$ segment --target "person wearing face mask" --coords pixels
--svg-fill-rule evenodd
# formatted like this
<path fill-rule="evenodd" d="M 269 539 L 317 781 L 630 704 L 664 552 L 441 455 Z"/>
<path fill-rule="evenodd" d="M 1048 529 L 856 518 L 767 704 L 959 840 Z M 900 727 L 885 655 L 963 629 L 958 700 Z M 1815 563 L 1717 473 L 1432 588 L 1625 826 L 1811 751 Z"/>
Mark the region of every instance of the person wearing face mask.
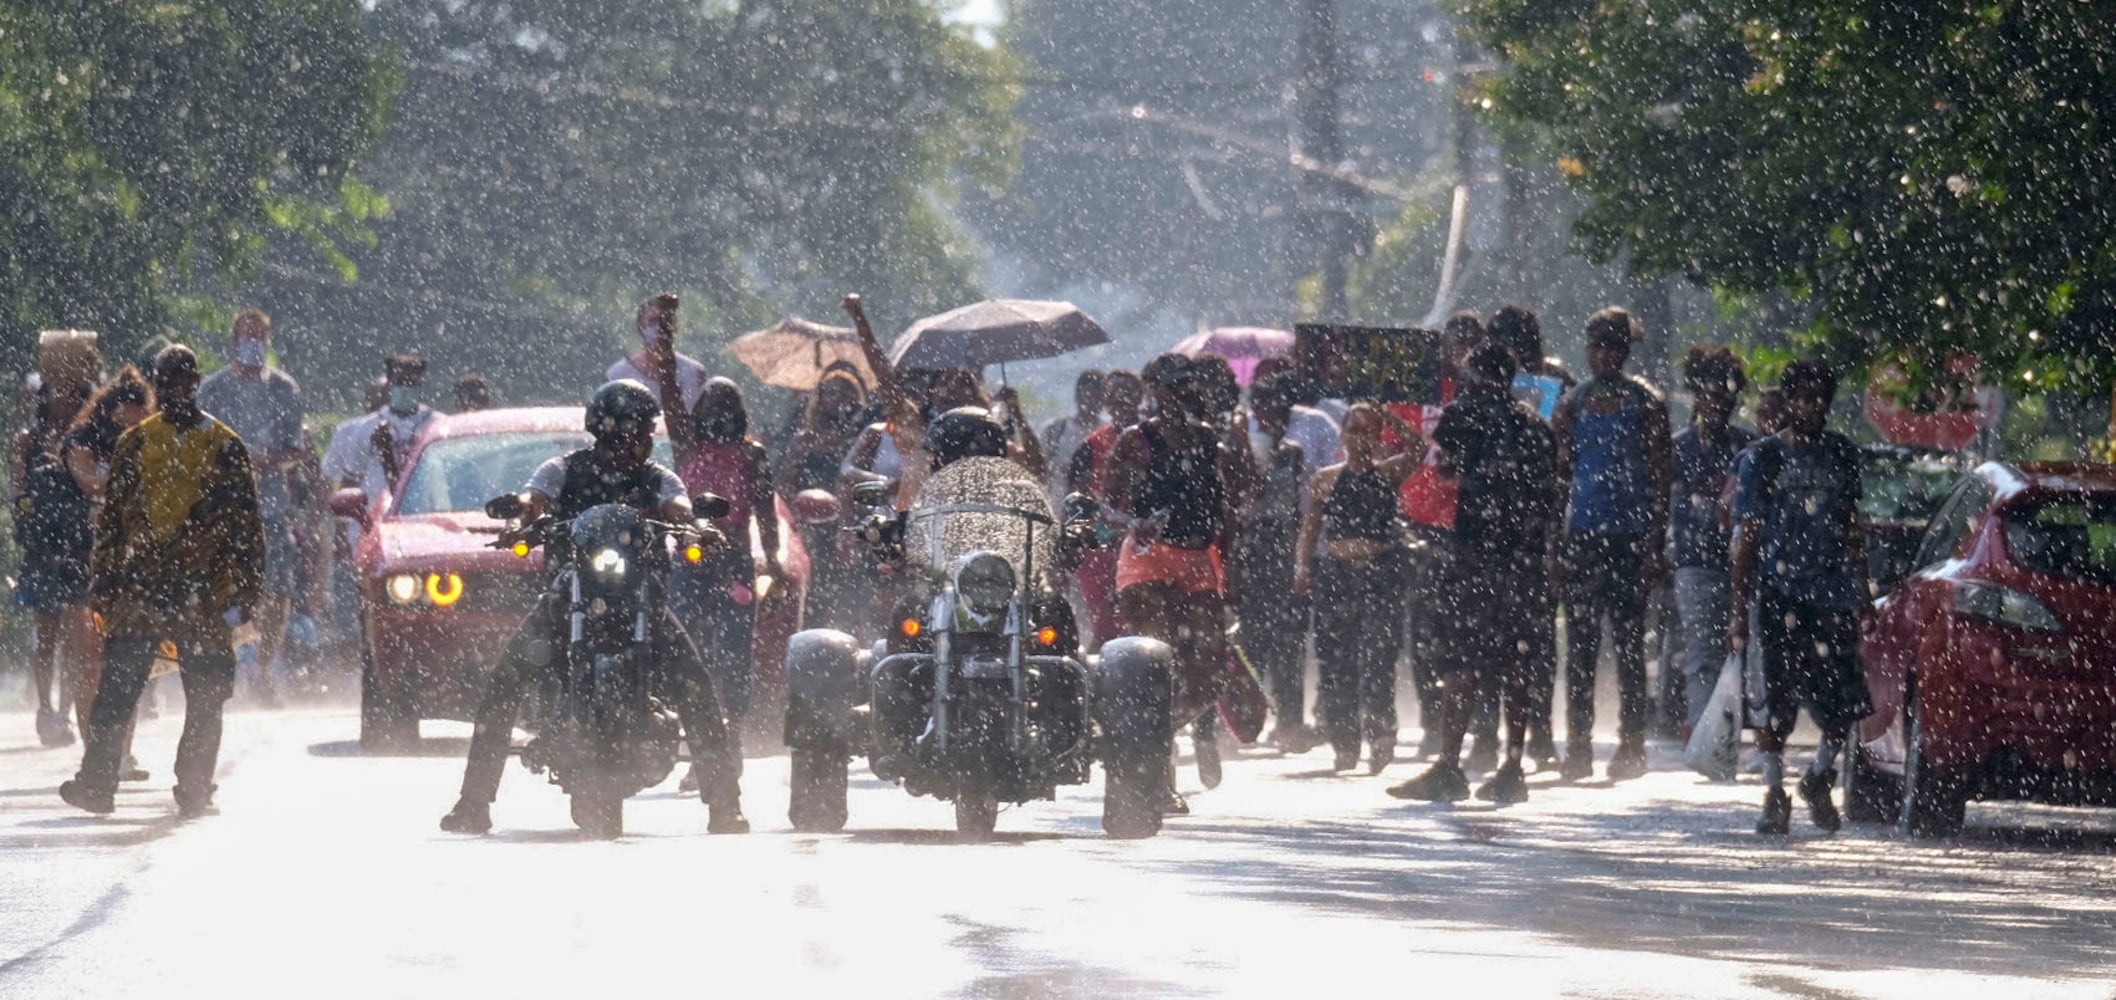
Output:
<path fill-rule="evenodd" d="M 273 329 L 271 317 L 259 309 L 245 309 L 235 317 L 231 330 L 232 364 L 206 378 L 197 390 L 197 406 L 235 431 L 247 447 L 256 470 L 266 537 L 264 596 L 256 608 L 257 662 L 264 666 L 255 679 L 254 698 L 269 706 L 279 701 L 270 671 L 285 636 L 298 557 L 290 522 L 292 509 L 287 470 L 305 459 L 305 406 L 296 380 L 269 363 Z"/>
<path fill-rule="evenodd" d="M 222 727 L 222 708 L 234 687 L 235 661 L 230 639 L 232 625 L 245 620 L 263 592 L 260 570 L 267 562 L 258 474 L 241 439 L 231 428 L 200 410 L 196 396 L 200 383 L 197 358 L 180 344 L 160 351 L 154 365 L 154 394 L 159 412 L 118 436 L 96 525 L 90 597 L 107 636 L 103 676 L 91 709 L 80 770 L 58 790 L 66 803 L 95 814 L 112 813 L 126 735 L 153 662 L 165 644 L 174 643 L 181 659 L 186 716 L 175 759 L 175 801 L 182 817 L 205 815 L 211 805 Z"/>
<path fill-rule="evenodd" d="M 725 377 L 709 379 L 691 416 L 690 443 L 678 450 L 678 474 L 694 493 L 712 493 L 728 500 L 728 512 L 712 522 L 730 540 L 698 564 L 678 563 L 670 583 L 670 604 L 698 647 L 729 720 L 728 736 L 740 766 L 740 721 L 750 708 L 754 676 L 753 639 L 757 605 L 785 583 L 779 560 L 779 528 L 766 448 L 748 435 L 749 415 L 738 387 Z M 753 563 L 749 541 L 753 526 L 763 554 Z M 695 774 L 685 777 L 685 790 L 697 787 Z"/>
<path fill-rule="evenodd" d="M 641 348 L 614 363 L 606 371 L 606 381 L 633 380 L 645 385 L 659 403 L 673 411 L 690 412 L 696 407 L 709 376 L 707 368 L 693 357 L 677 352 L 674 345 L 680 321 L 680 300 L 674 293 L 664 292 L 641 303 L 636 314 L 636 328 Z M 680 404 L 671 404 L 671 396 L 680 396 Z"/>
<path fill-rule="evenodd" d="M 385 361 L 386 383 L 385 402 L 370 413 L 346 422 L 335 432 L 322 464 L 322 476 L 327 483 L 362 488 L 372 500 L 395 486 L 413 443 L 432 421 L 436 412 L 424 402 L 427 362 L 415 351 L 393 354 Z"/>

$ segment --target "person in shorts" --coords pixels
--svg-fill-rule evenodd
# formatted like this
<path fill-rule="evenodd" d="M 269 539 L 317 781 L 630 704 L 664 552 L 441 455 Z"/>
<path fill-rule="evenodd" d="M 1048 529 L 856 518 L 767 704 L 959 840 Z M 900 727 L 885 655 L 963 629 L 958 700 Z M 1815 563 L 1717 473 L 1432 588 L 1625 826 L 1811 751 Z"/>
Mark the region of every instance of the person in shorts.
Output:
<path fill-rule="evenodd" d="M 1781 380 L 1787 426 L 1743 452 L 1737 460 L 1729 647 L 1741 651 L 1749 641 L 1746 610 L 1753 595 L 1764 680 L 1765 720 L 1757 736 L 1766 791 L 1758 833 L 1782 836 L 1788 829 L 1791 803 L 1784 790 L 1783 747 L 1803 706 L 1823 733 L 1813 760 L 1797 787 L 1817 827 L 1834 832 L 1842 823 L 1831 794 L 1852 723 L 1873 712 L 1858 655 L 1861 613 L 1870 592 L 1858 504 L 1861 494 L 1859 452 L 1847 436 L 1826 429 L 1826 417 L 1837 387 L 1836 377 L 1821 361 L 1801 360 L 1788 367 Z"/>

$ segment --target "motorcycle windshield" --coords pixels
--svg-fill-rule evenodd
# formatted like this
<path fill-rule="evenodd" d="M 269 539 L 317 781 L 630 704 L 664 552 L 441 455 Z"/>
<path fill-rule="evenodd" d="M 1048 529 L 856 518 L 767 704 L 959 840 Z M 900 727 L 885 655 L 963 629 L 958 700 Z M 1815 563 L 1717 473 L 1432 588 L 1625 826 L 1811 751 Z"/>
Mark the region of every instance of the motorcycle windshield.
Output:
<path fill-rule="evenodd" d="M 924 483 L 906 520 L 904 553 L 908 564 L 930 574 L 947 573 L 961 555 L 980 550 L 999 554 L 1013 566 L 1017 579 L 1025 580 L 1032 564 L 1037 590 L 1045 587 L 1056 556 L 1056 520 L 1044 486 L 1021 465 L 1004 458 L 981 457 L 959 460 L 933 473 Z"/>

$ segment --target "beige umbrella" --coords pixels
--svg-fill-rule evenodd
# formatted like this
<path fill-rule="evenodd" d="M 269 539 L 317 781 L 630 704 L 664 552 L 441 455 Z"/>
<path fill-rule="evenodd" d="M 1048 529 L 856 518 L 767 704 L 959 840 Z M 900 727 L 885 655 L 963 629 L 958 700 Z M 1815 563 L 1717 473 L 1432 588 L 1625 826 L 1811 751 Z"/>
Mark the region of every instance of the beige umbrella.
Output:
<path fill-rule="evenodd" d="M 803 391 L 815 390 L 825 368 L 840 360 L 853 365 L 867 385 L 873 385 L 873 376 L 864 359 L 854 329 L 846 327 L 827 326 L 796 317 L 789 317 L 769 328 L 745 334 L 730 343 L 730 351 L 765 384 Z"/>

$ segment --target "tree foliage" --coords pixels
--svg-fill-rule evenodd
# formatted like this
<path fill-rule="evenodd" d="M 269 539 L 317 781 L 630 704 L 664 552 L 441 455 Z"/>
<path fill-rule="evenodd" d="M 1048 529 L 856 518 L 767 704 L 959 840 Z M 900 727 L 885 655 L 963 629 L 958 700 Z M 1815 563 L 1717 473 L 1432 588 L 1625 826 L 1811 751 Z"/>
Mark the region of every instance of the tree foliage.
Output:
<path fill-rule="evenodd" d="M 2116 193 L 2116 158 L 2109 127 L 2116 105 L 2116 22 L 2100 4 L 2058 0 L 1463 0 L 1463 14 L 1507 65 L 1488 92 L 1500 114 L 1537 128 L 1555 159 L 1590 198 L 1575 233 L 1599 260 L 1626 255 L 1637 272 L 1684 275 L 1736 296 L 1788 289 L 1812 305 L 1807 345 L 1845 363 L 1902 360 L 1923 378 L 1939 377 L 1945 358 L 1964 351 L 2032 388 L 2116 374 L 2116 227 L 2111 226 L 2109 194 Z"/>
<path fill-rule="evenodd" d="M 1012 69 L 1004 54 L 980 47 L 924 0 L 681 2 L 674 0 L 377 0 L 373 28 L 404 55 L 406 86 L 371 171 L 393 208 L 354 285 L 312 271 L 281 271 L 258 294 L 298 326 L 315 349 L 287 348 L 340 392 L 377 370 L 383 350 L 419 345 L 443 372 L 480 366 L 513 398 L 567 396 L 594 379 L 630 330 L 630 304 L 663 288 L 684 291 L 689 327 L 715 342 L 784 311 L 828 311 L 845 290 L 863 289 L 884 315 L 913 316 L 973 297 L 973 248 L 956 232 L 947 195 L 956 178 L 1000 184 L 1012 166 Z"/>
<path fill-rule="evenodd" d="M 365 31 L 357 0 L 98 0 L 90 4 L 0 0 L 0 364 L 13 371 L 25 366 L 38 327 L 96 327 L 121 356 L 157 333 L 183 304 L 182 293 L 191 281 L 243 274 L 275 234 L 286 234 L 342 267 L 342 248 L 365 238 L 363 223 L 384 207 L 348 170 L 381 128 L 394 78 L 389 63 Z"/>

